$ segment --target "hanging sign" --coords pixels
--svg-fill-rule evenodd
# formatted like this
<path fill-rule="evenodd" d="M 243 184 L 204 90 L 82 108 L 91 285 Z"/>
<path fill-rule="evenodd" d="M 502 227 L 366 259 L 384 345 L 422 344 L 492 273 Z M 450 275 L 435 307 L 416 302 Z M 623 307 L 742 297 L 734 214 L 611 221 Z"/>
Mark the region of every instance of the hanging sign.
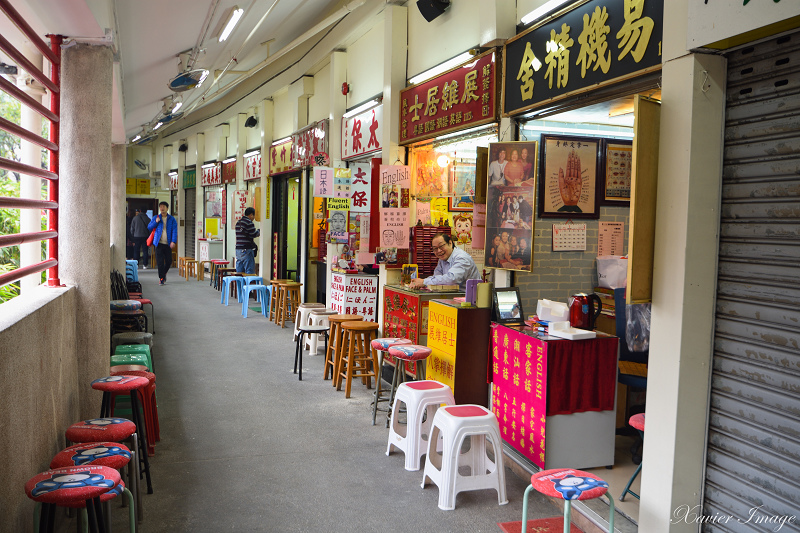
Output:
<path fill-rule="evenodd" d="M 314 155 L 323 152 L 328 154 L 328 119 L 324 119 L 292 134 L 292 152 L 291 159 L 293 168 L 298 168 L 315 165 Z"/>
<path fill-rule="evenodd" d="M 342 148 L 341 152 L 343 160 L 375 152 L 382 149 L 380 141 L 383 129 L 383 105 L 381 104 L 366 111 L 342 120 Z"/>
<path fill-rule="evenodd" d="M 126 194 L 129 195 L 136 194 L 137 186 L 137 180 L 134 178 L 126 178 Z"/>
<path fill-rule="evenodd" d="M 350 169 L 351 171 L 350 194 L 351 202 L 351 211 L 366 213 L 370 212 L 371 203 L 370 168 L 370 164 L 366 163 L 361 163 L 353 165 Z"/>
<path fill-rule="evenodd" d="M 175 175 L 169 176 L 169 190 L 177 190 L 178 188 L 178 177 L 176 172 Z"/>
<path fill-rule="evenodd" d="M 150 179 L 136 179 L 136 193 L 142 195 L 150 195 Z"/>
<path fill-rule="evenodd" d="M 193 169 L 188 169 L 184 171 L 183 178 L 183 189 L 196 188 L 196 169 L 192 168 Z M 177 190 L 177 183 L 176 184 L 173 190 Z M 177 176 L 175 180 L 177 181 Z"/>
<path fill-rule="evenodd" d="M 350 198 L 350 191 L 351 173 L 350 169 L 342 168 L 336 168 L 334 171 L 334 197 L 339 198 Z"/>
<path fill-rule="evenodd" d="M 319 166 L 314 168 L 314 197 L 325 197 L 327 198 L 334 197 L 334 170 L 329 167 L 323 167 Z"/>
<path fill-rule="evenodd" d="M 246 208 L 250 206 L 250 197 L 248 192 L 244 190 L 233 191 L 233 219 L 232 223 L 235 225 L 244 215 Z"/>
<path fill-rule="evenodd" d="M 510 40 L 504 47 L 504 82 L 502 110 L 504 115 L 512 115 L 570 95 L 592 89 L 661 68 L 661 49 L 664 0 L 591 0 L 543 25 L 534 27 Z"/>
<path fill-rule="evenodd" d="M 410 167 L 403 165 L 380 165 L 379 169 L 380 181 L 381 207 L 386 208 L 408 207 L 408 203 L 402 205 L 403 191 L 405 191 L 407 195 L 411 184 Z"/>
<path fill-rule="evenodd" d="M 496 121 L 496 85 L 495 55 L 494 51 L 489 51 L 428 81 L 406 88 L 400 92 L 400 144 L 402 145 L 442 135 L 449 132 L 461 130 Z"/>
<path fill-rule="evenodd" d="M 269 174 L 272 175 L 290 171 L 293 169 L 291 162 L 292 140 L 288 139 L 286 141 L 276 145 L 271 146 L 270 150 L 269 169 Z"/>
<path fill-rule="evenodd" d="M 217 162 L 214 166 L 202 168 L 201 185 L 203 187 L 222 184 L 222 177 L 221 164 Z"/>
<path fill-rule="evenodd" d="M 381 238 L 381 247 L 405 249 L 409 247 L 409 209 L 404 208 L 398 209 L 380 209 L 381 220 L 380 224 Z"/>
<path fill-rule="evenodd" d="M 228 163 L 222 163 L 222 183 L 235 183 L 236 179 L 236 162 L 235 160 Z"/>
<path fill-rule="evenodd" d="M 244 179 L 245 181 L 261 179 L 262 175 L 262 162 L 261 151 L 246 156 L 243 158 L 244 168 Z"/>

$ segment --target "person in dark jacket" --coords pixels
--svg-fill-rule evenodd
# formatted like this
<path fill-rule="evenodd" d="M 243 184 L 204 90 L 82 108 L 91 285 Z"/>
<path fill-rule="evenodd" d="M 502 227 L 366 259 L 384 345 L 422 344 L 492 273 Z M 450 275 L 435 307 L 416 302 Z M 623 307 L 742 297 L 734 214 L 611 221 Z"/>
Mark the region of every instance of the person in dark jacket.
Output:
<path fill-rule="evenodd" d="M 130 231 L 134 245 L 134 259 L 140 260 L 140 252 L 143 252 L 143 260 L 140 264 L 145 270 L 149 262 L 149 248 L 146 243 L 150 232 L 148 226 L 150 222 L 150 218 L 144 213 L 140 209 L 136 209 L 136 214 L 133 218 L 130 224 Z"/>
<path fill-rule="evenodd" d="M 160 213 L 151 220 L 148 226 L 148 230 L 155 230 L 153 242 L 156 246 L 156 258 L 160 285 L 164 285 L 166 281 L 166 275 L 172 264 L 172 250 L 176 247 L 178 238 L 177 221 L 168 213 L 169 205 L 166 201 L 159 202 Z"/>
<path fill-rule="evenodd" d="M 253 221 L 255 218 L 255 208 L 249 207 L 245 210 L 244 215 L 236 224 L 236 271 L 248 274 L 255 274 L 255 252 L 258 249 L 253 239 L 260 236 L 260 230 L 256 229 Z"/>

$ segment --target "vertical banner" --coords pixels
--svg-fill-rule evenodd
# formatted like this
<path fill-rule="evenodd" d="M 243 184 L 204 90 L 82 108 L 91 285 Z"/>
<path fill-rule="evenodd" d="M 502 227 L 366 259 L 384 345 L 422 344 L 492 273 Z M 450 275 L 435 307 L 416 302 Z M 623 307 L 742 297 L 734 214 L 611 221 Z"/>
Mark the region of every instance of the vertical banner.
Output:
<path fill-rule="evenodd" d="M 350 195 L 351 201 L 351 211 L 355 212 L 370 213 L 371 200 L 370 165 L 367 163 L 359 163 L 351 167 Z"/>
<path fill-rule="evenodd" d="M 312 235 L 312 248 L 319 248 L 319 231 L 325 223 L 324 212 L 325 198 L 313 198 L 313 212 Z"/>
<path fill-rule="evenodd" d="M 492 409 L 498 419 L 502 438 L 540 468 L 545 469 L 546 409 L 547 385 L 547 343 L 503 326 L 494 325 L 492 332 L 492 354 L 493 388 Z"/>
<path fill-rule="evenodd" d="M 334 169 L 329 167 L 314 167 L 314 196 L 319 197 L 334 197 Z"/>
<path fill-rule="evenodd" d="M 248 206 L 249 199 L 249 195 L 247 191 L 241 190 L 237 190 L 233 192 L 233 217 L 232 224 L 236 224 L 244 215 L 244 211 Z"/>
<path fill-rule="evenodd" d="M 381 246 L 384 247 L 405 249 L 409 247 L 409 209 L 405 208 L 399 209 L 381 209 Z"/>
<path fill-rule="evenodd" d="M 381 206 L 384 208 L 397 208 L 401 207 L 401 196 L 404 188 L 407 196 L 411 183 L 411 178 L 410 167 L 403 165 L 380 165 L 380 176 Z"/>
<path fill-rule="evenodd" d="M 427 362 L 426 371 L 426 379 L 438 381 L 451 387 L 455 395 L 454 378 L 455 374 L 457 325 L 458 309 L 449 305 L 445 305 L 433 300 L 429 304 L 428 327 L 427 331 L 428 337 L 427 347 L 431 348 L 432 353 Z"/>
<path fill-rule="evenodd" d="M 359 252 L 369 252 L 370 219 L 369 215 L 362 214 L 358 216 L 360 220 L 360 225 Z M 368 263 L 368 264 L 372 264 L 372 260 Z"/>
<path fill-rule="evenodd" d="M 351 170 L 346 168 L 334 168 L 334 189 L 333 193 L 335 198 L 350 198 Z"/>

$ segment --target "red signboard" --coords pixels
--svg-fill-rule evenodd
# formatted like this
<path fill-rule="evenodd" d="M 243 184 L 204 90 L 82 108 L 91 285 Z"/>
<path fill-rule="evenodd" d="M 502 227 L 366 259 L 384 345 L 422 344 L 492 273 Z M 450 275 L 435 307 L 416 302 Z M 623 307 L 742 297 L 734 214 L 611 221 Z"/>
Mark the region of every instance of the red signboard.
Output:
<path fill-rule="evenodd" d="M 299 168 L 315 165 L 324 165 L 324 163 L 319 163 L 315 162 L 315 156 L 319 154 L 328 154 L 328 120 L 325 119 L 300 130 L 292 135 L 292 167 Z"/>
<path fill-rule="evenodd" d="M 236 180 L 236 162 L 235 160 L 228 163 L 222 163 L 222 183 L 234 183 Z"/>
<path fill-rule="evenodd" d="M 201 186 L 205 187 L 213 185 L 218 185 L 222 184 L 222 177 L 221 164 L 217 162 L 214 166 L 202 168 L 201 182 Z"/>
<path fill-rule="evenodd" d="M 475 57 L 471 61 L 453 69 L 435 78 L 402 90 L 400 94 L 400 145 L 407 144 L 452 132 L 496 121 L 496 67 L 494 50 Z"/>

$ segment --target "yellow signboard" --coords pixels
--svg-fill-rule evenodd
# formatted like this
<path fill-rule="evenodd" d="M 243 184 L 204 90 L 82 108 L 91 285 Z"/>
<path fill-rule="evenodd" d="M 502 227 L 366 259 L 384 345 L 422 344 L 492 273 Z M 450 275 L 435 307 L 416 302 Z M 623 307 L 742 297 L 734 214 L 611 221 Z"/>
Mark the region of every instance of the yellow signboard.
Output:
<path fill-rule="evenodd" d="M 330 210 L 350 210 L 350 198 L 327 198 L 327 208 Z"/>
<path fill-rule="evenodd" d="M 128 195 L 137 194 L 137 180 L 133 178 L 126 178 L 126 194 Z"/>
<path fill-rule="evenodd" d="M 457 324 L 458 309 L 433 300 L 430 302 L 428 318 L 428 338 L 427 345 L 433 351 L 427 361 L 426 372 L 426 379 L 438 381 L 451 387 L 454 391 L 455 375 Z"/>
<path fill-rule="evenodd" d="M 145 195 L 150 195 L 150 179 L 137 179 L 136 194 Z"/>

